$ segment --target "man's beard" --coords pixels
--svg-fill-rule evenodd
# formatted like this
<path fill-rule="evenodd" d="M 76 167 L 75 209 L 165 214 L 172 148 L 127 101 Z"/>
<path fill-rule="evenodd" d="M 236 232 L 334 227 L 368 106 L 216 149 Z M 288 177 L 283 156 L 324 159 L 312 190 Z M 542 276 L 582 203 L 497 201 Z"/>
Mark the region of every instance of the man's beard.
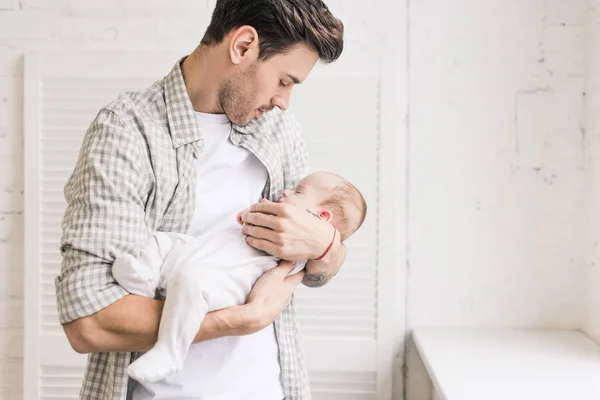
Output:
<path fill-rule="evenodd" d="M 254 76 L 256 68 L 254 65 L 249 67 L 246 71 L 241 72 L 223 81 L 219 89 L 218 95 L 218 99 L 224 112 L 233 124 L 240 126 L 246 126 L 252 121 L 252 117 L 254 110 L 252 109 L 253 99 L 247 97 L 244 88 Z"/>

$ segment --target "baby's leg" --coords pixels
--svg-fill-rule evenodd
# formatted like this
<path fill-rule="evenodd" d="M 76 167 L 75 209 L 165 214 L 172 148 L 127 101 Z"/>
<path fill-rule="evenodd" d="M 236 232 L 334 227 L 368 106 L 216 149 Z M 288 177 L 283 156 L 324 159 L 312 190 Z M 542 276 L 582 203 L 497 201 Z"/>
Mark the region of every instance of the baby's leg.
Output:
<path fill-rule="evenodd" d="M 154 347 L 134 362 L 128 368 L 128 375 L 139 382 L 153 382 L 161 380 L 180 371 L 195 336 L 209 308 L 204 288 L 211 286 L 210 272 L 200 266 L 190 263 L 177 269 L 167 283 L 167 294 L 159 328 L 158 340 Z"/>
<path fill-rule="evenodd" d="M 159 329 L 158 341 L 153 348 L 130 365 L 128 369 L 129 376 L 138 381 L 149 382 L 161 380 L 181 370 L 190 347 L 203 319 L 208 311 L 243 304 L 255 281 L 267 270 L 275 266 L 276 262 L 272 256 L 255 256 L 255 250 L 249 251 L 244 236 L 225 232 L 221 234 L 199 239 L 186 245 L 176 244 L 162 270 L 168 272 L 160 285 L 166 284 L 166 298 Z"/>
<path fill-rule="evenodd" d="M 138 257 L 129 254 L 125 254 L 118 256 L 113 264 L 112 270 L 113 276 L 117 282 L 121 286 L 130 293 L 142 296 L 153 298 L 160 279 L 160 270 L 163 262 L 175 244 L 176 240 L 180 235 L 171 233 L 158 232 L 151 237 L 141 251 Z"/>

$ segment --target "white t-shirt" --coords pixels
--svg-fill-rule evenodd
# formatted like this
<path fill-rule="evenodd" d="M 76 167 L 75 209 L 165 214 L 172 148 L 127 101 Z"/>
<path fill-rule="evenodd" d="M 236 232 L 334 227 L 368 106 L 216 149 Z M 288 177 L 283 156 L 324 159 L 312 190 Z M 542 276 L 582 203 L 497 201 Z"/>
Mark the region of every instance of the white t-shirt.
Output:
<path fill-rule="evenodd" d="M 193 344 L 190 349 L 182 371 L 160 382 L 142 385 L 138 383 L 133 390 L 133 400 L 195 399 L 193 400 L 282 400 L 284 396 L 280 380 L 280 368 L 278 350 L 273 323 L 270 326 L 252 335 L 233 337 L 225 337 Z M 265 167 L 252 153 L 243 148 L 234 146 L 229 139 L 232 124 L 225 115 L 196 113 L 197 123 L 204 141 L 204 149 L 196 161 L 197 176 L 196 193 L 196 207 L 189 233 L 193 236 L 237 226 L 236 216 L 238 212 L 250 206 L 259 200 L 267 181 L 268 175 Z"/>

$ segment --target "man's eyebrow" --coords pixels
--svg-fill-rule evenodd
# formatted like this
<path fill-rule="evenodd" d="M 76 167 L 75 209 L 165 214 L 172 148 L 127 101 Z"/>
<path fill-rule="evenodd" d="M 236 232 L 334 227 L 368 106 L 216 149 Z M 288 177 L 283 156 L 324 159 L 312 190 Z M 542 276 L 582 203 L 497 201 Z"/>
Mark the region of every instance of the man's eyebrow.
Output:
<path fill-rule="evenodd" d="M 291 79 L 294 84 L 301 84 L 302 82 L 296 77 L 295 76 L 288 73 L 287 76 Z"/>

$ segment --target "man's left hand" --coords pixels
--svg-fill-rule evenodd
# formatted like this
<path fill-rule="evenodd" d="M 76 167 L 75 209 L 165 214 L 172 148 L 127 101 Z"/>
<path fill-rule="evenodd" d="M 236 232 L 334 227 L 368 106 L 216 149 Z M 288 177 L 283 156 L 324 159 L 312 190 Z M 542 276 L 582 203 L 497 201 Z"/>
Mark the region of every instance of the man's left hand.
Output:
<path fill-rule="evenodd" d="M 264 199 L 261 203 L 253 204 L 247 213 L 242 213 L 241 217 L 243 224 L 242 231 L 247 237 L 247 241 L 250 246 L 289 261 L 312 260 L 319 258 L 325 251 L 333 238 L 334 227 L 329 223 L 310 210 L 300 208 L 292 204 L 274 203 Z"/>

